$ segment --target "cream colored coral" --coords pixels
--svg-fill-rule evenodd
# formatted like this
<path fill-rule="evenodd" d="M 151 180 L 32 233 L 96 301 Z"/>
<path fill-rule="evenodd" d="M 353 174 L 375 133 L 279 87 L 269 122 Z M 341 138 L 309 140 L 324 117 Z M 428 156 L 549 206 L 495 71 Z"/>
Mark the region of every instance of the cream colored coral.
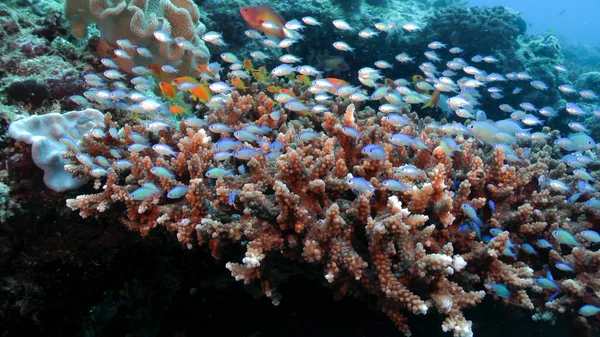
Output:
<path fill-rule="evenodd" d="M 135 65 L 144 65 L 152 63 L 161 65 L 170 64 L 180 68 L 180 71 L 189 73 L 193 71 L 198 64 L 207 62 L 207 58 L 194 55 L 189 51 L 185 51 L 175 43 L 160 43 L 153 36 L 154 31 L 161 29 L 170 34 L 173 38 L 181 37 L 191 42 L 202 53 L 208 56 L 209 52 L 201 38 L 206 26 L 199 22 L 200 13 L 197 6 L 190 0 L 66 0 L 64 9 L 66 18 L 76 37 L 83 38 L 87 36 L 89 24 L 95 23 L 100 31 L 103 39 L 113 43 L 120 39 L 127 39 L 137 46 L 148 48 L 154 55 L 153 59 L 142 58 L 132 50 L 127 50 L 132 57 L 131 61 L 120 58 L 115 60 L 123 70 L 128 71 Z"/>

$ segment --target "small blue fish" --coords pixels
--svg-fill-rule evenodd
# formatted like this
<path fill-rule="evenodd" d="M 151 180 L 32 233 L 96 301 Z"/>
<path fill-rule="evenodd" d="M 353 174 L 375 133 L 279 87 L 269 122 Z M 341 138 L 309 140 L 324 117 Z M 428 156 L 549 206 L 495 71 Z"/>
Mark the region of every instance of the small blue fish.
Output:
<path fill-rule="evenodd" d="M 523 243 L 522 245 L 521 243 L 521 247 L 524 252 L 531 255 L 538 255 L 537 251 L 534 248 L 531 244 L 527 243 Z"/>
<path fill-rule="evenodd" d="M 250 148 L 243 148 L 238 150 L 234 153 L 234 157 L 241 160 L 249 160 L 253 158 L 257 157 L 262 154 L 262 151 Z"/>
<path fill-rule="evenodd" d="M 414 138 L 405 134 L 401 133 L 397 133 L 389 136 L 389 142 L 395 145 L 400 146 L 406 146 L 414 144 L 415 140 Z"/>
<path fill-rule="evenodd" d="M 493 228 L 489 230 L 489 233 L 494 237 L 495 237 L 504 231 L 502 230 L 497 228 Z"/>
<path fill-rule="evenodd" d="M 144 144 L 148 144 L 149 142 L 147 138 L 136 132 L 131 132 L 129 135 L 129 139 L 130 139 L 136 143 Z"/>
<path fill-rule="evenodd" d="M 510 292 L 506 286 L 502 284 L 498 284 L 494 283 L 495 284 L 490 284 L 490 286 L 496 295 L 502 298 L 506 298 L 505 299 L 510 297 Z"/>
<path fill-rule="evenodd" d="M 233 176 L 233 170 L 228 170 L 221 168 L 213 168 L 208 170 L 204 175 L 208 178 L 217 179 L 222 178 L 226 176 Z"/>
<path fill-rule="evenodd" d="M 142 201 L 150 197 L 155 194 L 158 191 L 143 187 L 140 187 L 130 194 L 130 196 L 133 200 L 138 201 Z"/>
<path fill-rule="evenodd" d="M 591 230 L 584 230 L 579 233 L 584 239 L 592 243 L 599 243 L 600 241 L 600 234 L 595 231 Z"/>
<path fill-rule="evenodd" d="M 351 189 L 351 190 L 357 194 L 365 193 L 368 194 L 372 194 L 375 190 L 375 189 L 368 181 L 361 177 L 356 177 L 348 180 L 348 185 Z"/>
<path fill-rule="evenodd" d="M 78 161 L 82 164 L 86 166 L 91 167 L 95 166 L 95 165 L 92 158 L 87 154 L 83 153 L 80 153 L 75 156 Z"/>
<path fill-rule="evenodd" d="M 159 143 L 152 146 L 152 149 L 156 152 L 161 155 L 172 156 L 176 157 L 178 154 L 178 152 L 174 151 L 171 147 L 165 144 Z"/>
<path fill-rule="evenodd" d="M 228 159 L 232 157 L 233 155 L 233 153 L 232 152 L 224 151 L 219 151 L 214 154 L 213 159 L 217 161 L 223 161 Z"/>
<path fill-rule="evenodd" d="M 228 199 L 228 203 L 229 205 L 233 205 L 235 201 L 236 195 L 237 197 L 238 192 L 237 190 L 233 190 L 229 195 Z"/>
<path fill-rule="evenodd" d="M 536 279 L 536 284 L 542 288 L 544 289 L 559 290 L 560 290 L 558 286 L 554 281 L 553 277 L 550 271 L 548 269 L 547 273 L 547 277 L 545 278 L 541 277 Z"/>
<path fill-rule="evenodd" d="M 382 186 L 386 189 L 392 191 L 397 191 L 402 192 L 410 190 L 410 188 L 404 184 L 396 180 L 392 179 L 387 179 L 382 182 Z"/>
<path fill-rule="evenodd" d="M 564 244 L 570 246 L 579 246 L 581 245 L 575 238 L 572 234 L 567 231 L 558 229 L 559 230 L 554 230 L 552 231 L 552 235 L 556 240 L 562 244 Z"/>
<path fill-rule="evenodd" d="M 115 149 L 113 148 L 109 150 L 109 152 L 113 158 L 117 159 L 121 159 L 122 157 L 120 153 Z"/>
<path fill-rule="evenodd" d="M 135 143 L 129 146 L 128 149 L 131 152 L 140 152 L 150 148 L 148 145 Z"/>
<path fill-rule="evenodd" d="M 276 140 L 271 143 L 269 147 L 269 148 L 271 152 L 282 152 L 285 146 L 280 142 Z"/>
<path fill-rule="evenodd" d="M 119 170 L 124 170 L 129 168 L 133 166 L 133 165 L 130 161 L 126 160 L 121 160 L 114 162 L 112 165 L 114 169 Z"/>
<path fill-rule="evenodd" d="M 92 169 L 91 169 L 89 173 L 94 177 L 97 178 L 103 177 L 107 175 L 108 175 L 108 171 L 105 169 L 100 167 L 96 167 Z"/>
<path fill-rule="evenodd" d="M 481 232 L 480 228 L 476 223 L 472 222 L 471 221 L 470 226 L 475 232 L 476 233 L 476 237 L 480 240 L 481 240 Z"/>
<path fill-rule="evenodd" d="M 539 239 L 536 241 L 536 245 L 537 247 L 545 249 L 546 248 L 553 248 L 552 244 L 546 240 L 544 239 Z"/>
<path fill-rule="evenodd" d="M 506 256 L 511 256 L 509 257 L 517 258 L 517 256 L 516 254 L 513 250 L 512 251 L 513 247 L 506 246 L 508 247 L 505 247 L 502 254 Z"/>
<path fill-rule="evenodd" d="M 371 159 L 379 160 L 386 159 L 386 154 L 382 147 L 372 144 L 368 144 L 361 150 L 361 154 L 367 156 Z"/>
<path fill-rule="evenodd" d="M 234 132 L 234 137 L 239 140 L 243 142 L 258 142 L 260 141 L 260 137 L 253 133 L 247 130 L 239 130 Z"/>
<path fill-rule="evenodd" d="M 461 208 L 467 217 L 478 225 L 483 227 L 483 223 L 481 220 L 478 216 L 474 208 L 469 204 L 463 204 L 462 203 Z"/>
<path fill-rule="evenodd" d="M 297 136 L 296 141 L 299 143 L 309 142 L 315 139 L 319 135 L 315 132 L 311 131 L 304 131 Z"/>
<path fill-rule="evenodd" d="M 150 169 L 150 171 L 151 173 L 158 177 L 163 178 L 174 178 L 174 175 L 165 168 L 164 167 L 156 166 L 155 166 Z"/>
<path fill-rule="evenodd" d="M 221 123 L 213 123 L 208 127 L 211 132 L 216 133 L 230 133 L 234 132 L 234 130 L 226 125 Z"/>
<path fill-rule="evenodd" d="M 573 268 L 567 264 L 558 262 L 560 263 L 556 263 L 555 266 L 558 269 L 567 272 L 575 272 Z"/>
<path fill-rule="evenodd" d="M 216 142 L 214 146 L 215 150 L 220 151 L 228 151 L 236 149 L 237 147 L 241 145 L 241 143 L 239 140 L 235 140 L 230 138 L 222 138 L 217 142 Z"/>
<path fill-rule="evenodd" d="M 96 156 L 95 159 L 96 163 L 101 166 L 105 168 L 111 167 L 110 166 L 110 164 L 107 158 L 103 156 Z"/>
<path fill-rule="evenodd" d="M 599 313 L 600 313 L 600 307 L 599 307 L 592 305 L 584 305 L 578 311 L 580 315 L 587 317 L 594 316 Z"/>
<path fill-rule="evenodd" d="M 567 199 L 568 204 L 569 203 L 573 203 L 578 201 L 577 200 L 582 196 L 582 193 L 580 192 L 576 192 Z"/>
<path fill-rule="evenodd" d="M 488 200 L 488 205 L 490 208 L 493 214 L 494 213 L 496 212 L 496 206 L 493 200 Z"/>
<path fill-rule="evenodd" d="M 342 126 L 342 133 L 347 136 L 354 139 L 360 139 L 362 136 L 356 129 L 348 126 L 344 126 L 343 128 Z"/>
<path fill-rule="evenodd" d="M 172 199 L 178 199 L 186 195 L 189 189 L 187 186 L 177 186 L 173 188 L 167 193 L 167 198 Z"/>

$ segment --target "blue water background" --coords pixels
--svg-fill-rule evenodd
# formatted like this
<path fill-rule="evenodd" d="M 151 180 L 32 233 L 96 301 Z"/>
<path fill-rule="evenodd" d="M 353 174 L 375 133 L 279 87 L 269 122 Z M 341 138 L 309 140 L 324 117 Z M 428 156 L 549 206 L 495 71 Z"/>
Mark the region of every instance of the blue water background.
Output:
<path fill-rule="evenodd" d="M 600 0 L 488 0 L 469 0 L 469 4 L 473 6 L 487 6 L 502 5 L 513 9 L 520 12 L 525 21 L 529 24 L 527 32 L 531 34 L 537 34 L 544 33 L 550 30 L 561 38 L 564 42 L 577 44 L 600 45 Z"/>

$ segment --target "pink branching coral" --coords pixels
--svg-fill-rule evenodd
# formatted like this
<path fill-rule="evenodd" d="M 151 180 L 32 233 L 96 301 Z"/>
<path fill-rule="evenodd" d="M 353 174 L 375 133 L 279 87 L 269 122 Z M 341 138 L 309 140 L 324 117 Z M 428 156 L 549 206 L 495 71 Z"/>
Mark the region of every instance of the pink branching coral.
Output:
<path fill-rule="evenodd" d="M 327 282 L 343 294 L 350 292 L 373 298 L 405 335 L 410 335 L 406 314 L 425 314 L 433 310 L 446 317 L 441 327 L 455 336 L 472 336 L 471 324 L 462 311 L 479 303 L 487 293 L 510 305 L 537 311 L 539 317 L 574 311 L 591 300 L 585 289 L 599 291 L 600 253 L 589 249 L 592 243 L 580 237 L 575 249 L 559 243 L 551 234 L 556 228 L 573 233 L 599 226 L 600 214 L 592 209 L 581 212 L 575 204 L 565 202 L 565 197 L 540 186 L 536 178 L 542 174 L 552 176 L 559 166 L 552 158 L 544 141 L 534 142 L 535 154 L 508 165 L 502 147 L 490 148 L 459 132 L 456 138 L 462 152 L 447 151 L 441 142 L 444 128 L 432 127 L 429 119 L 419 119 L 415 113 L 405 113 L 409 125 L 398 125 L 382 120 L 383 115 L 368 108 L 361 109 L 338 100 L 325 115 L 303 116 L 283 109 L 277 110 L 270 98 L 254 86 L 244 95 L 234 91 L 224 106 L 206 115 L 208 124 L 223 123 L 240 132 L 253 125 L 267 130 L 257 139 L 240 142 L 231 157 L 223 161 L 216 159 L 217 141 L 229 138 L 231 132 L 216 133 L 185 121 L 157 132 L 148 131 L 145 125 L 118 125 L 108 114 L 103 126 L 83 137 L 80 152 L 110 159 L 105 171 L 93 172 L 70 151 L 66 169 L 77 177 L 96 179 L 97 194 L 81 195 L 66 203 L 83 217 L 100 216 L 123 204 L 127 211 L 120 219 L 126 227 L 146 236 L 157 225 L 176 233 L 179 242 L 191 249 L 195 243 L 209 246 L 215 259 L 226 259 L 220 248 L 223 242 L 245 243 L 245 255 L 241 261 L 228 261 L 227 267 L 238 281 L 261 283 L 264 293 L 278 303 L 279 297 L 268 272 L 273 255 L 319 265 Z M 538 256 L 525 252 L 525 245 L 534 245 L 543 237 L 551 244 L 538 250 L 550 250 L 551 267 L 557 262 L 568 263 L 577 273 L 555 272 L 554 290 L 535 278 L 546 278 L 547 270 L 539 269 Z M 391 135 L 400 131 L 424 142 L 426 147 L 393 145 L 387 141 Z M 367 144 L 380 144 L 386 156 L 373 159 L 360 152 Z M 173 156 L 161 154 L 150 145 L 164 144 L 179 152 Z M 482 215 L 482 224 L 469 225 L 475 220 L 464 210 L 467 205 Z M 134 131 L 149 142 L 134 151 Z M 409 188 L 395 191 L 383 182 L 393 179 Z M 343 132 L 344 126 L 356 129 L 361 136 L 358 140 Z M 185 191 L 176 197 L 172 191 Z M 555 300 L 548 300 L 558 290 Z"/>

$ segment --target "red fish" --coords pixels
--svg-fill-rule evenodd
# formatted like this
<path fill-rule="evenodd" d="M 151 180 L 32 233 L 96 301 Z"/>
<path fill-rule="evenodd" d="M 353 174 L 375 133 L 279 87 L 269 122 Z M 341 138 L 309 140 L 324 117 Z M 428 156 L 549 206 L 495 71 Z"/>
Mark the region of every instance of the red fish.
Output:
<path fill-rule="evenodd" d="M 265 4 L 258 6 L 250 6 L 241 8 L 240 12 L 245 21 L 249 24 L 252 29 L 261 31 L 269 38 L 278 41 L 285 38 L 283 30 L 286 21 L 281 15 L 277 13 L 267 4 Z M 264 27 L 263 23 L 267 21 L 272 22 L 277 27 Z"/>

